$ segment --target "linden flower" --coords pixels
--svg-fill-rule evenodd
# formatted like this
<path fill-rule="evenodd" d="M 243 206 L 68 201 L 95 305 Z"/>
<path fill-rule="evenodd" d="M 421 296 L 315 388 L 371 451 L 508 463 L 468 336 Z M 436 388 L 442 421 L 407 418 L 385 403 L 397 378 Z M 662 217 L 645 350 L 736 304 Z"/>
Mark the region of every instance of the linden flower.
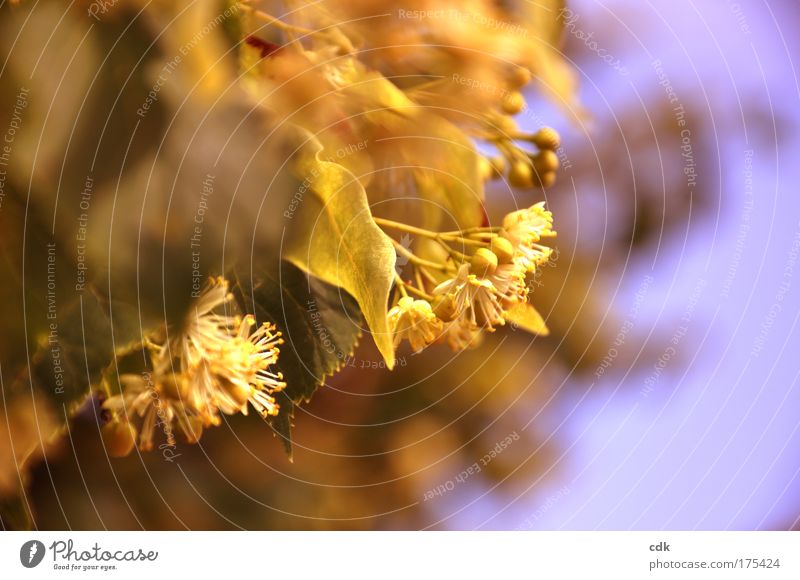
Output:
<path fill-rule="evenodd" d="M 547 262 L 550 259 L 553 249 L 538 243 L 543 237 L 554 237 L 557 233 L 552 230 L 553 220 L 552 212 L 544 209 L 544 202 L 540 202 L 529 208 L 516 211 L 505 216 L 501 235 L 510 241 L 514 247 L 515 253 L 515 261 L 531 273 L 539 266 Z"/>
<path fill-rule="evenodd" d="M 454 317 L 458 317 L 465 309 L 469 307 L 469 299 L 467 293 L 463 290 L 468 286 L 469 280 L 469 264 L 462 264 L 454 277 L 438 285 L 433 291 L 434 296 L 444 295 L 450 297 L 454 310 Z"/>
<path fill-rule="evenodd" d="M 505 325 L 504 311 L 503 306 L 500 304 L 498 290 L 490 280 L 470 279 L 470 288 L 472 296 L 471 321 L 476 325 L 480 327 L 484 327 L 490 332 L 494 331 L 494 325 Z"/>
<path fill-rule="evenodd" d="M 531 241 L 537 241 L 543 237 L 554 236 L 556 232 L 552 231 L 553 219 L 552 213 L 544 208 L 546 202 L 540 202 L 528 208 L 515 211 L 506 215 L 503 220 L 503 228 L 507 237 L 512 243 L 521 244 Z"/>
<path fill-rule="evenodd" d="M 176 385 L 180 383 L 180 377 L 169 376 L 157 384 L 149 374 L 140 375 L 124 374 L 119 377 L 122 393 L 108 398 L 102 406 L 112 413 L 115 418 L 109 426 L 114 429 L 118 417 L 128 417 L 128 426 L 123 428 L 130 441 L 130 447 L 125 448 L 127 452 L 116 453 L 111 449 L 113 455 L 127 455 L 135 441 L 136 430 L 130 423 L 130 417 L 135 416 L 142 418 L 139 430 L 139 447 L 144 451 L 153 450 L 153 438 L 156 427 L 161 426 L 169 444 L 174 444 L 173 423 L 177 418 L 183 432 L 189 436 L 199 429 L 194 420 L 193 412 L 187 411 L 178 399 L 179 395 Z M 114 446 L 124 444 L 117 434 Z"/>
<path fill-rule="evenodd" d="M 452 250 L 447 244 L 460 242 L 480 246 L 468 255 L 453 251 L 448 261 L 431 263 L 440 271 L 449 272 L 451 276 L 431 290 L 430 302 L 404 298 L 389 313 L 395 336 L 395 345 L 409 333 L 418 333 L 410 340 L 417 350 L 434 340 L 435 332 L 429 328 L 435 326 L 440 340 L 445 341 L 455 350 L 474 346 L 484 330 L 490 332 L 505 324 L 515 306 L 526 303 L 529 292 L 526 282 L 526 275 L 548 260 L 553 250 L 538 243 L 542 238 L 554 236 L 552 214 L 544 208 L 544 203 L 539 203 L 529 208 L 508 214 L 504 219 L 502 228 L 472 228 L 468 231 L 448 232 L 436 240 L 447 249 Z M 422 259 L 418 266 L 429 280 L 434 278 L 432 273 L 424 271 L 431 262 Z M 402 229 L 404 225 L 388 220 L 382 220 L 387 226 Z M 418 272 L 419 292 L 429 292 Z M 398 284 L 413 288 L 413 284 L 398 280 Z M 453 254 L 459 266 L 453 267 Z"/>
<path fill-rule="evenodd" d="M 416 300 L 408 295 L 400 299 L 395 307 L 390 310 L 388 314 L 389 325 L 394 337 L 394 343 L 395 349 L 403 339 L 408 339 L 413 350 L 418 352 L 433 342 L 440 336 L 443 328 L 443 322 L 434 314 L 430 303 L 425 300 Z"/>
<path fill-rule="evenodd" d="M 249 402 L 262 416 L 276 416 L 279 408 L 272 395 L 285 387 L 281 374 L 270 372 L 269 367 L 278 361 L 279 345 L 283 343 L 280 332 L 276 332 L 274 325 L 265 323 L 251 332 L 256 320 L 252 315 L 242 317 L 216 313 L 218 309 L 234 299 L 228 289 L 228 282 L 221 277 L 210 281 L 198 297 L 193 312 L 179 336 L 163 347 L 159 357 L 162 369 L 172 366 L 172 355 L 177 354 L 181 371 L 189 380 L 187 395 L 188 404 L 200 413 L 206 424 L 219 424 L 218 411 L 227 414 L 241 413 L 247 415 Z"/>
<path fill-rule="evenodd" d="M 478 345 L 482 336 L 479 329 L 474 327 L 468 317 L 461 317 L 446 326 L 444 335 L 445 340 L 450 348 L 454 351 L 461 351 Z"/>
<path fill-rule="evenodd" d="M 217 278 L 209 281 L 194 304 L 193 311 L 175 337 L 163 344 L 153 356 L 153 373 L 141 375 L 126 374 L 120 377 L 122 392 L 105 400 L 104 407 L 114 416 L 107 429 L 107 446 L 112 454 L 121 456 L 131 452 L 137 429 L 128 420 L 133 415 L 141 418 L 139 446 L 142 450 L 152 450 L 155 427 L 160 426 L 170 444 L 174 443 L 173 425 L 176 421 L 189 442 L 197 442 L 204 425 L 219 425 L 219 414 L 248 413 L 248 402 L 264 417 L 277 415 L 279 407 L 272 395 L 285 387 L 282 375 L 271 371 L 270 367 L 277 362 L 282 340 L 274 325 L 264 323 L 253 330 L 255 319 L 251 314 L 241 317 L 217 312 L 234 299 L 225 279 Z"/>
<path fill-rule="evenodd" d="M 441 295 L 450 296 L 455 307 L 455 314 L 454 323 L 464 325 L 466 319 L 472 328 L 485 328 L 492 332 L 495 325 L 504 325 L 503 308 L 499 300 L 501 296 L 490 278 L 480 278 L 469 272 L 469 265 L 463 264 L 459 269 L 455 277 L 442 283 L 433 290 L 434 296 Z"/>
<path fill-rule="evenodd" d="M 516 303 L 527 301 L 528 289 L 525 282 L 525 276 L 526 268 L 521 264 L 515 261 L 505 264 L 498 265 L 494 272 L 486 277 L 493 285 L 501 302 L 507 308 Z"/>

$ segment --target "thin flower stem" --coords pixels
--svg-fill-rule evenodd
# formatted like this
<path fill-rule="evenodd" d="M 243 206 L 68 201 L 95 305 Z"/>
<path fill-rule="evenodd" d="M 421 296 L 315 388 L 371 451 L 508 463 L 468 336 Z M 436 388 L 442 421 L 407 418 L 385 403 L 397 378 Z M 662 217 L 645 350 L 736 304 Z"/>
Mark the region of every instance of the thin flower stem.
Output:
<path fill-rule="evenodd" d="M 487 131 L 483 125 L 480 125 L 475 128 L 469 130 L 469 135 L 474 138 L 492 143 L 496 145 L 496 142 L 505 140 L 505 135 L 499 137 L 496 131 Z"/>
<path fill-rule="evenodd" d="M 509 133 L 498 136 L 493 134 L 489 134 L 483 138 L 487 140 L 487 141 L 494 142 L 521 141 L 528 141 L 532 139 L 533 134 L 527 133 L 513 132 L 515 133 Z"/>
<path fill-rule="evenodd" d="M 495 143 L 495 147 L 508 159 L 513 160 L 530 162 L 527 152 L 522 149 L 511 141 L 504 141 Z"/>
<path fill-rule="evenodd" d="M 429 301 L 429 302 L 433 300 L 433 296 L 423 291 L 416 288 L 416 287 L 409 285 L 405 285 L 409 293 L 413 294 L 418 297 L 423 299 Z"/>
<path fill-rule="evenodd" d="M 414 268 L 414 273 L 416 282 L 419 289 L 424 291 L 425 285 L 424 287 L 424 283 L 422 279 L 421 269 L 419 268 Z"/>
<path fill-rule="evenodd" d="M 383 218 L 373 217 L 374 221 L 379 225 L 382 225 L 388 227 L 434 239 L 439 235 L 438 233 L 406 224 Z"/>
<path fill-rule="evenodd" d="M 469 235 L 475 233 L 499 233 L 502 227 L 498 226 L 496 227 L 475 227 L 469 228 L 462 230 L 443 232 L 439 235 L 444 235 L 448 236 L 453 235 L 461 235 L 459 236 Z"/>
<path fill-rule="evenodd" d="M 485 243 L 475 240 L 474 240 L 461 236 L 446 234 L 440 234 L 436 240 L 445 241 L 456 244 L 460 243 L 463 245 L 477 245 L 481 246 Z"/>
<path fill-rule="evenodd" d="M 383 218 L 374 217 L 374 221 L 379 225 L 415 234 L 442 242 L 443 241 L 456 244 L 482 246 L 486 243 L 466 238 L 457 231 L 440 233 L 427 230 L 406 224 Z"/>
<path fill-rule="evenodd" d="M 440 264 L 420 258 L 392 238 L 392 242 L 398 252 L 408 258 L 413 264 L 426 267 L 445 272 L 447 271 L 447 266 L 444 264 Z"/>
<path fill-rule="evenodd" d="M 422 290 L 415 287 L 411 284 L 405 282 L 399 274 L 395 274 L 396 285 L 403 297 L 407 297 L 410 293 L 417 297 L 430 301 L 434 298 L 431 295 Z"/>
<path fill-rule="evenodd" d="M 400 292 L 403 297 L 407 297 L 408 295 L 407 291 L 406 290 L 406 284 L 402 279 L 399 274 L 395 273 L 395 277 L 396 285 Z"/>
<path fill-rule="evenodd" d="M 429 272 L 424 268 L 419 268 L 420 272 L 429 282 L 435 286 L 438 285 L 439 281 Z"/>
<path fill-rule="evenodd" d="M 446 249 L 451 256 L 453 258 L 459 262 L 464 262 L 469 260 L 469 257 L 465 254 L 458 251 L 452 248 L 441 240 L 439 240 L 441 245 Z"/>

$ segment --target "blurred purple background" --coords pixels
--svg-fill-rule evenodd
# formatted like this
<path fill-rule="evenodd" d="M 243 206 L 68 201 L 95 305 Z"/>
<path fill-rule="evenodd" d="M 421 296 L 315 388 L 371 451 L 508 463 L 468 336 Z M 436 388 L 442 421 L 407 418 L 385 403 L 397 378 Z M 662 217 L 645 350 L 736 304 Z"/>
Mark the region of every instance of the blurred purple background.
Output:
<path fill-rule="evenodd" d="M 573 0 L 567 20 L 567 53 L 581 73 L 580 97 L 591 118 L 578 125 L 568 119 L 556 125 L 564 137 L 564 151 L 569 158 L 595 153 L 590 165 L 573 177 L 568 169 L 548 201 L 557 217 L 570 219 L 574 239 L 559 238 L 559 245 L 596 248 L 599 269 L 592 285 L 615 296 L 608 309 L 622 319 L 601 371 L 567 376 L 554 397 L 535 413 L 547 416 L 562 450 L 550 463 L 563 474 L 505 495 L 487 488 L 441 506 L 439 514 L 447 528 L 592 529 L 797 529 L 800 512 L 800 385 L 800 333 L 797 326 L 800 313 L 800 221 L 798 125 L 800 118 L 800 93 L 793 57 L 799 54 L 800 4 L 788 2 L 653 2 Z M 627 217 L 618 215 L 620 194 L 639 207 L 635 217 L 645 220 L 648 214 L 685 215 L 680 224 L 668 230 L 657 223 L 643 250 L 619 260 L 603 260 Z M 634 185 L 630 192 L 613 191 L 621 173 Z M 540 115 L 550 123 L 558 111 Z"/>

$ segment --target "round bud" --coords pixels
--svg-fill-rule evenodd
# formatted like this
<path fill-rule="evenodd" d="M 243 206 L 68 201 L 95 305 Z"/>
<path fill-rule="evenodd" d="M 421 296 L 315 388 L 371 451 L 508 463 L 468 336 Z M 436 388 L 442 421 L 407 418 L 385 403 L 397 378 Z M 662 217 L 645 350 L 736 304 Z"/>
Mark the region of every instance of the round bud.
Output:
<path fill-rule="evenodd" d="M 251 393 L 251 389 L 250 385 L 244 385 L 238 382 L 234 383 L 219 376 L 219 382 L 224 391 L 239 405 L 244 405 L 248 400 Z"/>
<path fill-rule="evenodd" d="M 502 102 L 502 108 L 504 112 L 510 115 L 515 115 L 521 112 L 526 106 L 525 100 L 522 94 L 518 91 L 514 91 L 505 95 Z"/>
<path fill-rule="evenodd" d="M 539 149 L 553 151 L 557 150 L 560 146 L 560 137 L 556 131 L 549 127 L 543 127 L 534 134 L 531 139 L 532 141 Z"/>
<path fill-rule="evenodd" d="M 432 303 L 432 310 L 438 318 L 445 322 L 449 322 L 456 318 L 458 314 L 455 299 L 452 295 L 441 295 L 436 297 Z"/>
<path fill-rule="evenodd" d="M 177 401 L 185 399 L 188 392 L 188 381 L 186 377 L 180 374 L 169 373 L 159 382 L 158 387 L 159 392 L 168 398 Z"/>
<path fill-rule="evenodd" d="M 506 170 L 506 161 L 505 157 L 497 155 L 489 159 L 493 172 L 493 178 L 499 178 L 504 174 Z"/>
<path fill-rule="evenodd" d="M 521 66 L 515 66 L 511 71 L 508 80 L 509 85 L 516 89 L 518 89 L 528 84 L 531 80 L 531 73 L 529 69 Z"/>
<path fill-rule="evenodd" d="M 486 248 L 479 248 L 471 258 L 470 267 L 470 272 L 475 275 L 482 278 L 494 273 L 498 264 L 498 257 L 490 250 Z"/>
<path fill-rule="evenodd" d="M 544 188 L 548 188 L 555 184 L 556 180 L 556 172 L 552 171 L 551 172 L 547 172 L 540 175 L 541 186 Z"/>
<path fill-rule="evenodd" d="M 492 120 L 492 124 L 500 135 L 507 138 L 512 135 L 516 135 L 519 130 L 516 123 L 512 117 L 504 115 L 497 115 Z"/>
<path fill-rule="evenodd" d="M 533 186 L 533 173 L 531 165 L 528 161 L 518 160 L 512 163 L 509 171 L 508 178 L 509 183 L 514 187 L 525 188 L 529 188 Z"/>
<path fill-rule="evenodd" d="M 496 255 L 499 264 L 506 264 L 512 261 L 514 254 L 514 250 L 513 246 L 509 240 L 503 237 L 497 236 L 492 239 L 490 247 L 492 252 Z"/>
<path fill-rule="evenodd" d="M 532 157 L 533 165 L 535 170 L 540 176 L 549 172 L 554 172 L 559 168 L 560 164 L 558 157 L 552 150 L 542 150 Z"/>
<path fill-rule="evenodd" d="M 495 172 L 492 164 L 490 160 L 484 156 L 480 156 L 478 162 L 478 169 L 481 180 L 486 181 L 494 177 Z"/>
<path fill-rule="evenodd" d="M 127 421 L 111 421 L 102 427 L 101 434 L 104 445 L 108 453 L 112 457 L 125 457 L 132 451 L 135 445 L 137 434 L 136 428 Z"/>
<path fill-rule="evenodd" d="M 193 416 L 189 417 L 187 416 L 181 424 L 182 432 L 187 443 L 194 444 L 198 442 L 202 435 L 203 431 L 203 421 L 199 417 Z"/>

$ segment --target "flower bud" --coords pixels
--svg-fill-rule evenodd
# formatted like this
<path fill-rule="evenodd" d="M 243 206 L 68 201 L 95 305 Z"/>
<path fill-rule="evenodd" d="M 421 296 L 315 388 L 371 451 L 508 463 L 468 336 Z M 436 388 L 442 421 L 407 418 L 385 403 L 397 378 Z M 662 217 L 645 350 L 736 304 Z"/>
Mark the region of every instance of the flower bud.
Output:
<path fill-rule="evenodd" d="M 498 257 L 490 250 L 486 248 L 479 248 L 471 258 L 470 269 L 471 273 L 481 278 L 485 277 L 494 273 L 498 264 Z"/>
<path fill-rule="evenodd" d="M 512 117 L 504 115 L 497 115 L 492 117 L 492 125 L 500 135 L 506 137 L 517 134 L 519 129 L 516 123 Z"/>
<path fill-rule="evenodd" d="M 514 91 L 505 95 L 502 102 L 502 108 L 504 112 L 510 115 L 515 115 L 521 112 L 526 106 L 525 100 L 522 94 L 518 91 Z"/>
<path fill-rule="evenodd" d="M 534 134 L 531 139 L 534 144 L 541 150 L 556 151 L 560 146 L 560 136 L 555 130 L 549 127 L 543 127 Z"/>
<path fill-rule="evenodd" d="M 125 457 L 132 451 L 135 445 L 137 434 L 136 428 L 127 421 L 111 421 L 102 427 L 101 434 L 104 445 L 108 453 L 112 457 Z"/>
<path fill-rule="evenodd" d="M 497 236 L 492 239 L 490 247 L 492 252 L 496 255 L 499 264 L 506 264 L 512 261 L 514 254 L 514 248 L 510 241 L 503 237 Z"/>
<path fill-rule="evenodd" d="M 479 156 L 478 162 L 478 166 L 479 176 L 482 181 L 487 181 L 494 177 L 495 172 L 492 164 L 490 160 L 484 156 Z"/>
<path fill-rule="evenodd" d="M 509 171 L 508 178 L 509 183 L 514 187 L 525 188 L 529 188 L 533 186 L 533 171 L 529 162 L 525 160 L 517 160 L 512 163 Z"/>
<path fill-rule="evenodd" d="M 507 166 L 505 157 L 497 155 L 499 156 L 490 157 L 489 161 L 492 167 L 493 173 L 493 178 L 498 178 L 502 176 L 505 172 Z"/>
<path fill-rule="evenodd" d="M 532 76 L 530 70 L 521 66 L 515 66 L 511 71 L 508 80 L 509 85 L 514 88 L 518 89 L 528 84 L 531 80 Z"/>
<path fill-rule="evenodd" d="M 555 171 L 550 171 L 552 172 L 547 172 L 540 175 L 540 180 L 542 188 L 548 188 L 555 184 L 556 180 L 556 175 L 557 175 Z"/>
<path fill-rule="evenodd" d="M 554 172 L 559 168 L 560 164 L 558 157 L 552 150 L 542 150 L 532 157 L 533 166 L 537 173 L 541 176 L 546 173 L 550 172 Z"/>

